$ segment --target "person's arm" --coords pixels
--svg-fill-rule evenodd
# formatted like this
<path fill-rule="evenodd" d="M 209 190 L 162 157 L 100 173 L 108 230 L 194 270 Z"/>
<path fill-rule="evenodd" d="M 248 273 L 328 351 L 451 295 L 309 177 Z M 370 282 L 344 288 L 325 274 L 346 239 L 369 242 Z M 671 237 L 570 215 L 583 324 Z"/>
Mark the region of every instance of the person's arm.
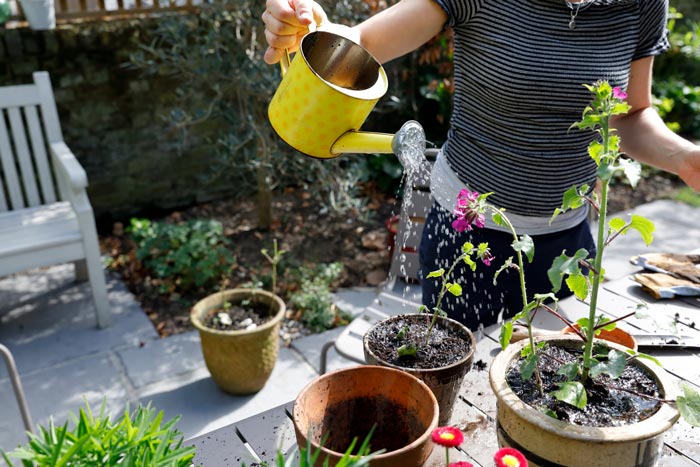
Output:
<path fill-rule="evenodd" d="M 627 101 L 631 108 L 627 114 L 615 117 L 611 124 L 616 128 L 621 139 L 622 151 L 638 161 L 678 175 L 685 183 L 696 191 L 700 191 L 700 147 L 677 135 L 668 128 L 652 106 L 651 84 L 652 80 L 653 56 L 633 61 L 627 91 Z"/>
<path fill-rule="evenodd" d="M 377 14 L 345 33 L 350 36 L 373 54 L 379 61 L 383 63 L 415 50 L 441 31 L 447 19 L 447 15 L 434 0 L 401 0 L 400 2 Z M 266 9 L 261 18 L 266 25 L 265 34 L 269 47 L 264 56 L 266 62 L 272 64 L 280 60 L 285 48 L 292 52 L 298 49 L 299 42 L 308 29 L 308 25 L 314 22 L 321 28 L 328 29 L 343 27 L 329 22 L 323 9 L 315 2 L 310 0 L 267 0 Z"/>

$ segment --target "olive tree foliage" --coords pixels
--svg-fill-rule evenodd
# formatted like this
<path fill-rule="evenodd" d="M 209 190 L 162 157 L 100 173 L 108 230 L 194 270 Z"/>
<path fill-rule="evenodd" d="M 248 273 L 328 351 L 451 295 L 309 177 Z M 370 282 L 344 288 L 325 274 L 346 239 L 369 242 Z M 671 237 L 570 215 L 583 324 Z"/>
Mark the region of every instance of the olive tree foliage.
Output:
<path fill-rule="evenodd" d="M 264 8 L 264 1 L 236 0 L 230 2 L 214 0 L 193 14 L 164 16 L 154 32 L 130 58 L 131 65 L 147 72 L 174 77 L 178 85 L 173 89 L 175 105 L 165 118 L 179 131 L 181 149 L 196 145 L 195 129 L 206 125 L 207 143 L 215 143 L 217 154 L 215 166 L 203 178 L 219 176 L 224 173 L 229 177 L 234 176 L 241 195 L 257 191 L 259 228 L 268 228 L 272 218 L 271 205 L 273 190 L 288 186 L 300 186 L 309 191 L 318 205 L 338 210 L 361 208 L 363 203 L 357 196 L 360 175 L 357 162 L 359 156 L 344 156 L 330 160 L 316 160 L 299 154 L 280 140 L 271 127 L 267 115 L 267 107 L 281 79 L 279 67 L 266 64 L 263 59 L 265 44 L 261 14 Z M 362 19 L 363 2 L 336 2 L 331 9 L 334 15 L 338 11 L 352 22 Z"/>

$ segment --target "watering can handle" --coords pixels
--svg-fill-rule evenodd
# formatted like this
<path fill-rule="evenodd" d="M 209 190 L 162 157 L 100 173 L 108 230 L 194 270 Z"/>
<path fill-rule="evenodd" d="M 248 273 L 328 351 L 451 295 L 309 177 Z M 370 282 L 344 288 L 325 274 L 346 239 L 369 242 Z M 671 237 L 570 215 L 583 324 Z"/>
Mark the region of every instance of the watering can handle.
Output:
<path fill-rule="evenodd" d="M 285 48 L 284 53 L 280 61 L 280 67 L 282 76 L 285 75 L 290 65 L 291 61 L 289 52 L 287 48 Z M 315 22 L 308 25 L 308 29 L 307 34 L 316 31 L 318 27 Z"/>
<path fill-rule="evenodd" d="M 284 48 L 284 53 L 279 63 L 280 63 L 281 74 L 283 77 L 286 73 L 290 65 L 291 60 L 290 57 L 289 52 L 287 48 Z"/>

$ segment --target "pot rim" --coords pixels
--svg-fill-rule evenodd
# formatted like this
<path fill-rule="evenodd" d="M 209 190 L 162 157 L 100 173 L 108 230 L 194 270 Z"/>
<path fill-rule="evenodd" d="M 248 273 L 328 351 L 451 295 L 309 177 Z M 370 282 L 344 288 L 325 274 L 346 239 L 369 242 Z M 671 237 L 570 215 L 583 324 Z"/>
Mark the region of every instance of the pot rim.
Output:
<path fill-rule="evenodd" d="M 307 383 L 294 400 L 294 405 L 292 411 L 292 421 L 297 432 L 302 433 L 298 424 L 296 417 L 296 406 L 300 397 L 310 389 L 313 385 L 322 384 L 325 380 L 330 378 L 339 373 L 347 372 L 366 371 L 371 371 L 392 372 L 398 377 L 406 377 L 412 380 L 421 386 L 428 396 L 432 403 L 433 409 L 433 417 L 427 429 L 422 435 L 412 442 L 402 448 L 376 455 L 372 459 L 376 461 L 407 452 L 428 441 L 429 443 L 433 431 L 437 428 L 439 417 L 439 405 L 437 400 L 431 389 L 421 380 L 415 376 L 402 370 L 376 365 L 361 365 L 353 367 L 344 368 L 328 372 Z M 311 441 L 312 446 L 327 455 L 342 457 L 344 453 L 334 451 L 323 446 L 318 446 L 316 442 Z M 308 440 L 307 433 L 303 436 Z"/>
<path fill-rule="evenodd" d="M 626 441 L 647 439 L 658 435 L 668 430 L 679 418 L 679 412 L 668 403 L 663 403 L 659 410 L 646 419 L 636 423 L 612 427 L 601 427 L 583 426 L 556 419 L 542 413 L 523 402 L 511 389 L 505 380 L 505 375 L 511 361 L 519 355 L 522 348 L 529 342 L 524 340 L 509 345 L 505 350 L 500 352 L 493 360 L 489 373 L 489 382 L 498 402 L 510 406 L 513 411 L 530 423 L 558 433 L 563 438 L 585 441 L 599 439 L 601 443 L 610 443 Z M 656 367 L 651 364 L 639 359 L 635 359 L 635 364 L 642 367 L 656 381 L 663 393 L 665 399 L 675 399 L 677 392 L 669 376 L 662 367 Z M 534 341 L 572 341 L 581 342 L 578 337 L 563 335 L 540 336 Z M 625 352 L 628 348 L 608 341 L 604 341 L 609 347 Z"/>
<path fill-rule="evenodd" d="M 382 362 L 382 366 L 386 366 L 395 369 L 408 372 L 425 373 L 429 374 L 435 372 L 443 371 L 450 368 L 457 367 L 472 359 L 476 349 L 476 340 L 471 330 L 463 324 L 453 319 L 442 316 L 438 316 L 437 320 L 442 320 L 453 323 L 463 328 L 469 338 L 470 350 L 459 360 L 448 365 L 432 368 L 410 368 L 392 364 L 378 357 L 369 347 L 367 343 L 367 336 L 373 329 L 386 322 L 402 318 L 408 316 L 422 316 L 426 313 L 403 313 L 405 314 L 393 315 L 388 317 L 376 323 L 366 331 L 363 337 L 363 345 L 367 352 L 376 360 Z"/>
<path fill-rule="evenodd" d="M 236 336 L 249 335 L 266 332 L 281 322 L 286 310 L 286 306 L 283 300 L 277 295 L 261 289 L 236 288 L 223 290 L 207 296 L 197 302 L 192 308 L 190 312 L 190 319 L 194 327 L 204 333 L 223 336 Z M 227 298 L 233 296 L 252 296 L 259 295 L 269 298 L 278 308 L 277 313 L 270 319 L 261 325 L 251 330 L 219 330 L 210 328 L 204 325 L 202 318 L 213 306 L 206 306 L 206 302 L 217 296 L 222 296 Z"/>

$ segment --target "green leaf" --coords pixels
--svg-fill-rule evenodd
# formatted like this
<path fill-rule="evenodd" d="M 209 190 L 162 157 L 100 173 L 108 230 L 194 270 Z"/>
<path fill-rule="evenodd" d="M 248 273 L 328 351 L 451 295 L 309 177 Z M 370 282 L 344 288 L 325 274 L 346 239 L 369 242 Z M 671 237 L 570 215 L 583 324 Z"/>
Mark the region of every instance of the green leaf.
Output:
<path fill-rule="evenodd" d="M 590 369 L 590 376 L 594 378 L 602 374 L 607 374 L 614 379 L 619 378 L 624 370 L 626 365 L 626 354 L 612 348 L 608 353 L 607 360 L 594 363 Z"/>
<path fill-rule="evenodd" d="M 567 277 L 565 281 L 568 287 L 579 299 L 584 300 L 588 295 L 588 281 L 586 277 L 582 274 L 574 274 Z"/>
<path fill-rule="evenodd" d="M 501 273 L 502 272 L 512 266 L 514 266 L 513 260 L 513 256 L 507 258 L 504 262 L 499 268 L 499 269 L 495 271 L 493 279 L 493 284 L 496 285 L 497 283 L 497 279 Z"/>
<path fill-rule="evenodd" d="M 445 272 L 444 268 L 440 268 L 440 269 L 433 271 L 429 272 L 427 276 L 425 277 L 430 278 L 441 277 L 443 276 Z"/>
<path fill-rule="evenodd" d="M 632 215 L 631 217 L 630 228 L 637 230 L 640 234 L 644 242 L 648 246 L 652 243 L 653 239 L 653 234 L 655 230 L 655 227 L 653 222 L 641 216 L 637 215 Z"/>
<path fill-rule="evenodd" d="M 587 395 L 584 387 L 578 380 L 573 382 L 569 382 L 559 383 L 559 389 L 551 394 L 558 400 L 564 402 L 580 409 L 584 409 L 587 403 Z"/>
<path fill-rule="evenodd" d="M 627 224 L 624 220 L 618 217 L 614 217 L 609 220 L 608 225 L 611 230 L 615 232 L 618 232 L 622 230 Z"/>
<path fill-rule="evenodd" d="M 462 292 L 462 288 L 459 284 L 455 283 L 449 284 L 448 282 L 447 286 L 447 290 L 453 295 L 458 297 L 461 296 Z"/>
<path fill-rule="evenodd" d="M 512 247 L 515 251 L 519 251 L 526 254 L 529 262 L 532 263 L 534 256 L 534 242 L 530 236 L 525 234 L 518 239 L 520 240 L 512 242 Z"/>
<path fill-rule="evenodd" d="M 639 352 L 634 352 L 634 351 L 630 349 L 626 351 L 636 357 L 634 358 L 639 358 L 648 360 L 654 363 L 660 367 L 662 367 L 663 366 L 659 360 L 655 357 L 645 353 Z"/>
<path fill-rule="evenodd" d="M 499 336 L 499 340 L 502 350 L 505 350 L 509 343 L 512 337 L 513 331 L 513 326 L 512 321 L 505 321 L 501 327 Z"/>
<path fill-rule="evenodd" d="M 588 192 L 588 184 L 583 184 L 580 189 L 576 186 L 573 186 L 564 192 L 561 208 L 556 208 L 549 222 L 551 223 L 558 215 L 567 212 L 568 210 L 580 207 L 584 204 L 586 198 L 582 194 Z"/>
<path fill-rule="evenodd" d="M 398 356 L 401 357 L 411 356 L 415 356 L 417 352 L 417 346 L 412 342 L 400 346 L 397 350 Z"/>
<path fill-rule="evenodd" d="M 503 213 L 500 211 L 494 211 L 492 215 L 492 219 L 495 224 L 503 227 L 507 227 L 507 223 L 504 218 Z"/>
<path fill-rule="evenodd" d="M 561 288 L 561 284 L 564 275 L 581 274 L 580 269 L 578 264 L 581 259 L 586 259 L 588 255 L 588 251 L 584 249 L 579 249 L 571 258 L 564 253 L 555 259 L 547 273 L 550 280 L 553 286 L 553 292 L 558 292 Z"/>
<path fill-rule="evenodd" d="M 588 153 L 591 158 L 595 161 L 596 165 L 600 165 L 600 159 L 603 154 L 603 146 L 599 141 L 591 142 L 588 148 Z"/>
<path fill-rule="evenodd" d="M 700 427 L 700 394 L 691 386 L 687 383 L 683 382 L 681 385 L 684 395 L 677 398 L 678 408 L 684 420 L 691 425 L 695 427 Z"/>
<path fill-rule="evenodd" d="M 571 381 L 577 378 L 579 372 L 579 368 L 577 362 L 571 362 L 561 366 L 558 370 L 557 374 L 565 376 L 568 381 Z"/>
<path fill-rule="evenodd" d="M 521 379 L 525 381 L 529 380 L 532 376 L 536 368 L 538 359 L 536 353 L 532 352 L 523 360 L 520 367 Z"/>

